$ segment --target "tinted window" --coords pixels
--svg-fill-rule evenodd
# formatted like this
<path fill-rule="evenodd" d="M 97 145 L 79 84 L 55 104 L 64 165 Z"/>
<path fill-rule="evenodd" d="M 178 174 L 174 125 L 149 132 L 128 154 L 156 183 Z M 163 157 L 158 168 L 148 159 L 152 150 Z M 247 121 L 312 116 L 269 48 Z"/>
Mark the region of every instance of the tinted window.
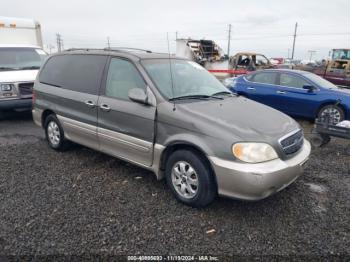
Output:
<path fill-rule="evenodd" d="M 261 72 L 263 73 L 258 73 L 254 75 L 254 77 L 252 81 L 259 83 L 270 84 L 275 84 L 276 82 L 276 73 L 268 72 Z"/>
<path fill-rule="evenodd" d="M 47 84 L 56 86 L 75 91 L 93 94 L 97 94 L 99 88 L 104 67 L 106 62 L 107 56 L 89 55 L 60 55 L 50 58 L 49 60 L 45 65 L 40 75 L 40 82 Z"/>
<path fill-rule="evenodd" d="M 145 89 L 146 85 L 143 79 L 140 74 L 136 68 L 131 62 L 124 59 L 112 58 L 109 68 L 106 87 L 106 95 L 112 97 L 119 98 L 125 100 L 129 100 L 128 95 L 129 90 L 135 88 L 140 88 Z"/>
<path fill-rule="evenodd" d="M 280 85 L 290 87 L 299 88 L 303 88 L 304 85 L 309 85 L 309 83 L 302 78 L 297 76 L 284 73 L 281 73 L 280 76 Z"/>

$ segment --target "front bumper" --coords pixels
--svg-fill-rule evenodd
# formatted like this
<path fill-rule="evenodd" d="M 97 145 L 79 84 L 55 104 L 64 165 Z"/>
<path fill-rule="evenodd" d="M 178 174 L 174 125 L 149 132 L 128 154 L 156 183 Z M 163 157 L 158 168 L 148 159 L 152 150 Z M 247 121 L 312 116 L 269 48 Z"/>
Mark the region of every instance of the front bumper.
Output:
<path fill-rule="evenodd" d="M 278 159 L 262 163 L 253 164 L 243 163 L 239 163 L 214 157 L 208 157 L 211 163 L 215 172 L 218 186 L 218 193 L 223 196 L 245 200 L 259 200 L 267 197 L 283 189 L 296 180 L 303 172 L 303 164 L 307 161 L 311 151 L 311 147 L 309 142 L 306 139 L 302 148 L 299 153 L 292 158 L 285 161 Z"/>
<path fill-rule="evenodd" d="M 25 98 L 21 99 L 8 99 L 4 100 L 0 99 L 0 110 L 5 110 L 22 109 L 26 109 L 30 110 L 32 106 L 32 99 L 30 98 L 23 99 Z"/>

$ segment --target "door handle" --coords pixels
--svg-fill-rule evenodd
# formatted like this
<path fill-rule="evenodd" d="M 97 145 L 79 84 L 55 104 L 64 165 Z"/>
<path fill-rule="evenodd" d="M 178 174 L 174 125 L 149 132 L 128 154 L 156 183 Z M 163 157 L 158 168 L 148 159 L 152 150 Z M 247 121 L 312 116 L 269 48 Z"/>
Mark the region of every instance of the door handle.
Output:
<path fill-rule="evenodd" d="M 281 94 L 285 94 L 287 92 L 283 91 L 276 91 L 276 93 Z"/>
<path fill-rule="evenodd" d="M 253 87 L 247 87 L 248 90 L 255 90 L 253 91 L 257 90 Z"/>
<path fill-rule="evenodd" d="M 101 104 L 100 107 L 100 109 L 107 112 L 110 111 L 110 107 L 106 104 Z"/>
<path fill-rule="evenodd" d="M 85 102 L 85 103 L 87 106 L 92 108 L 95 107 L 95 103 L 93 101 L 89 100 L 88 100 L 86 101 Z"/>

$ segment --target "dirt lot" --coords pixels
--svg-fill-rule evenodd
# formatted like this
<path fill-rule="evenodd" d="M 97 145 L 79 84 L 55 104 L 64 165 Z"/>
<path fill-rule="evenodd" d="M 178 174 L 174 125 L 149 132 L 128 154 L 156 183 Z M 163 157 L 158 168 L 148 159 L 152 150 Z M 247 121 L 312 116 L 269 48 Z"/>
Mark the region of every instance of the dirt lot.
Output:
<path fill-rule="evenodd" d="M 163 181 L 156 181 L 155 177 L 149 172 L 111 157 L 77 145 L 66 153 L 59 153 L 49 149 L 44 140 L 43 131 L 34 125 L 29 114 L 13 114 L 0 122 L 0 254 L 15 255 L 35 254 L 40 255 L 56 254 L 77 255 L 81 254 L 122 255 L 148 254 L 201 255 L 282 255 L 287 257 L 292 255 L 311 256 L 350 255 L 350 145 L 348 141 L 338 139 L 321 149 L 314 150 L 310 160 L 306 166 L 305 174 L 289 187 L 281 192 L 265 200 L 258 202 L 244 202 L 226 199 L 219 199 L 212 205 L 204 209 L 195 209 L 182 205 L 175 200 Z M 303 122 L 306 132 L 310 129 L 310 124 Z M 214 233 L 206 234 L 214 228 Z"/>

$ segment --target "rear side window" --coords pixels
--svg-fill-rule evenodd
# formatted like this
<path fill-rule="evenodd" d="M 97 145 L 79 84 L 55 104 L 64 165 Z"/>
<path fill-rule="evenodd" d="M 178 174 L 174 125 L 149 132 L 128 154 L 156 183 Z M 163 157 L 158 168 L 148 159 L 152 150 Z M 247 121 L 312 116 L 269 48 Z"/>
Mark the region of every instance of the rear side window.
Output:
<path fill-rule="evenodd" d="M 52 57 L 48 60 L 40 74 L 39 81 L 45 84 L 56 86 L 74 91 L 92 94 L 98 94 L 98 91 L 100 84 L 104 67 L 108 56 L 90 55 L 60 55 Z"/>
<path fill-rule="evenodd" d="M 264 72 L 263 73 L 259 73 L 255 74 L 252 80 L 251 81 L 259 83 L 268 84 L 275 84 L 276 82 L 276 78 L 277 74 L 276 73 L 272 73 Z"/>
<path fill-rule="evenodd" d="M 125 100 L 129 100 L 128 93 L 130 89 L 137 88 L 146 89 L 146 85 L 142 77 L 136 68 L 131 62 L 124 59 L 116 58 L 112 58 L 110 63 L 107 80 L 106 89 L 106 96 L 117 98 Z"/>

